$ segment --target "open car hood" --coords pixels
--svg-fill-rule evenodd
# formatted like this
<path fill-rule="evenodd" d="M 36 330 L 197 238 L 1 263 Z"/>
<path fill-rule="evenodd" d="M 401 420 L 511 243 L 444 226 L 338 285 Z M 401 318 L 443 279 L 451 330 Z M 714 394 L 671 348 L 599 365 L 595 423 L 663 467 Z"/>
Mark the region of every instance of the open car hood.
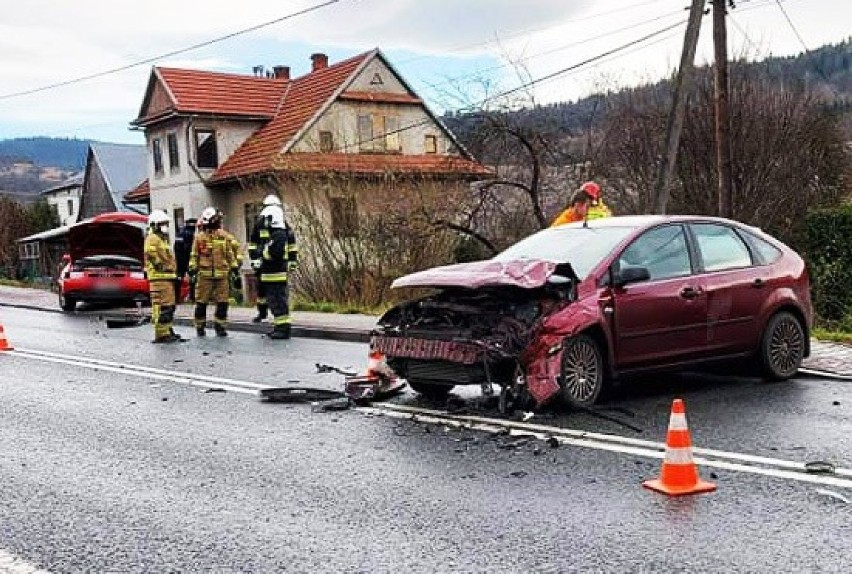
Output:
<path fill-rule="evenodd" d="M 526 260 L 503 261 L 489 260 L 457 264 L 432 268 L 398 278 L 392 284 L 392 288 L 407 287 L 454 287 L 477 288 L 487 286 L 512 286 L 531 289 L 543 286 L 552 276 L 557 274 L 576 281 L 576 276 L 568 263 L 558 264 L 550 261 L 526 259 Z"/>
<path fill-rule="evenodd" d="M 141 262 L 144 258 L 144 243 L 145 223 L 138 221 L 84 221 L 71 227 L 68 234 L 69 252 L 72 261 L 96 255 L 115 255 L 131 257 Z"/>

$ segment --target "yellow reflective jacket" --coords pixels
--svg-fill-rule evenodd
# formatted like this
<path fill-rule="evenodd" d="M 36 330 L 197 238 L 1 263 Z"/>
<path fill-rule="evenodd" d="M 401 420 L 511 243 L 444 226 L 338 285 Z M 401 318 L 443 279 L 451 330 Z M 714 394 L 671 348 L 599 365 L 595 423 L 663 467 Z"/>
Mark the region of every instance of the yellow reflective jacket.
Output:
<path fill-rule="evenodd" d="M 144 254 L 146 275 L 149 280 L 174 280 L 176 277 L 176 260 L 173 252 L 169 245 L 167 238 L 154 231 L 149 231 L 145 239 L 144 246 Z"/>
<path fill-rule="evenodd" d="M 190 257 L 189 268 L 190 272 L 197 272 L 200 277 L 227 277 L 231 269 L 238 269 L 240 262 L 238 255 L 239 245 L 231 234 L 221 228 L 210 231 L 205 230 L 197 232 L 194 239 Z M 233 247 L 236 242 L 237 248 Z"/>
<path fill-rule="evenodd" d="M 612 215 L 611 211 L 604 203 L 602 199 L 600 199 L 593 203 L 589 206 L 586 219 L 591 220 L 601 218 L 611 217 Z"/>

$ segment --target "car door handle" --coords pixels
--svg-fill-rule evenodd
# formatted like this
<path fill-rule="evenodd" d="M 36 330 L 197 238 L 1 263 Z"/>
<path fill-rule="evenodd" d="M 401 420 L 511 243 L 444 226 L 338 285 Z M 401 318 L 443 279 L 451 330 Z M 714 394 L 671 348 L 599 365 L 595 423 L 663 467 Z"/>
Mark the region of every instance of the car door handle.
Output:
<path fill-rule="evenodd" d="M 689 299 L 693 299 L 699 297 L 702 293 L 701 289 L 697 288 L 690 287 L 686 287 L 680 291 L 680 295 L 682 298 Z"/>
<path fill-rule="evenodd" d="M 755 278 L 752 283 L 752 287 L 757 288 L 761 288 L 765 286 L 766 285 L 766 281 L 765 281 L 761 278 Z"/>

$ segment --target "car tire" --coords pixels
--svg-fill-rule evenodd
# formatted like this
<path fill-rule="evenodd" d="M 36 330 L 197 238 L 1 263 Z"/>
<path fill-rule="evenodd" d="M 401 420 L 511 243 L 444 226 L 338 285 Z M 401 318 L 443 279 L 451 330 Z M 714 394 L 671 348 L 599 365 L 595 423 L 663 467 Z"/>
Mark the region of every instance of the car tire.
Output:
<path fill-rule="evenodd" d="M 562 400 L 570 406 L 585 408 L 594 405 L 602 394 L 605 384 L 605 377 L 603 361 L 603 354 L 597 342 L 591 336 L 583 334 L 565 339 L 563 345 L 560 383 Z"/>
<path fill-rule="evenodd" d="M 428 398 L 435 399 L 441 399 L 446 398 L 454 387 L 454 385 L 449 385 L 413 380 L 407 380 L 408 385 L 416 392 Z"/>
<path fill-rule="evenodd" d="M 806 345 L 805 332 L 799 319 L 789 312 L 783 311 L 777 313 L 769 320 L 763 334 L 759 354 L 763 377 L 772 381 L 782 381 L 793 377 L 798 371 L 803 360 Z"/>
<path fill-rule="evenodd" d="M 72 312 L 76 309 L 77 302 L 74 298 L 65 296 L 64 291 L 60 288 L 58 293 L 59 303 L 60 308 L 65 312 Z"/>

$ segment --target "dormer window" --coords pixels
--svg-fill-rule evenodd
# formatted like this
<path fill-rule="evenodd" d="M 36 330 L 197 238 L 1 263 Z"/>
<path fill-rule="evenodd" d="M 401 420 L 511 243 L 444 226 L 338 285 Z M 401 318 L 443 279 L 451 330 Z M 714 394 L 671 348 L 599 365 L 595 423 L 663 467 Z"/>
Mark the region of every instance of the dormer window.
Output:
<path fill-rule="evenodd" d="M 196 163 L 198 168 L 203 168 L 214 169 L 218 167 L 218 156 L 216 138 L 216 132 L 213 130 L 200 129 L 195 131 L 196 155 Z"/>

